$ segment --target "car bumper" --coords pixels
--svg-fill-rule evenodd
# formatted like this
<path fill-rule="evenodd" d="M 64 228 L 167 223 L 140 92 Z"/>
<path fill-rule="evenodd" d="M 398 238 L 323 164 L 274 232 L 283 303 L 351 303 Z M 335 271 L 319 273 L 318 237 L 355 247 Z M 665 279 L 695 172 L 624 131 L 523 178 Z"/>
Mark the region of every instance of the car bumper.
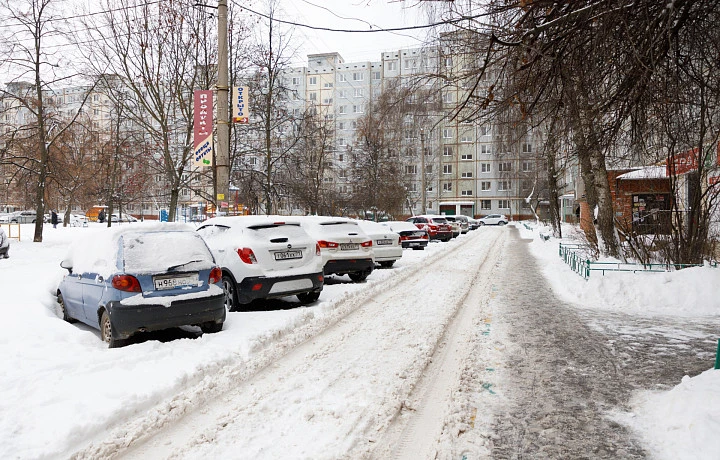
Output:
<path fill-rule="evenodd" d="M 368 258 L 369 259 L 337 259 L 329 260 L 324 267 L 324 275 L 335 274 L 341 275 L 343 274 L 361 272 L 368 270 L 373 270 L 374 266 L 373 260 Z"/>
<path fill-rule="evenodd" d="M 422 247 L 426 247 L 428 244 L 428 240 L 422 239 L 424 240 L 413 240 L 403 241 L 401 244 L 404 249 L 409 248 Z"/>
<path fill-rule="evenodd" d="M 107 306 L 113 327 L 114 339 L 124 339 L 139 331 L 151 331 L 189 325 L 198 325 L 202 323 L 213 322 L 217 323 L 224 322 L 226 313 L 223 294 L 214 296 L 173 302 L 169 307 L 151 304 L 135 305 L 123 305 L 118 301 L 110 301 Z"/>
<path fill-rule="evenodd" d="M 248 277 L 243 279 L 238 285 L 237 295 L 239 303 L 247 304 L 256 299 L 274 298 L 293 295 L 320 290 L 322 289 L 324 281 L 323 273 L 306 274 L 272 278 L 264 277 Z"/>
<path fill-rule="evenodd" d="M 450 231 L 446 232 L 437 232 L 429 236 L 431 240 L 435 240 L 448 241 L 452 239 L 453 235 L 454 234 Z"/>

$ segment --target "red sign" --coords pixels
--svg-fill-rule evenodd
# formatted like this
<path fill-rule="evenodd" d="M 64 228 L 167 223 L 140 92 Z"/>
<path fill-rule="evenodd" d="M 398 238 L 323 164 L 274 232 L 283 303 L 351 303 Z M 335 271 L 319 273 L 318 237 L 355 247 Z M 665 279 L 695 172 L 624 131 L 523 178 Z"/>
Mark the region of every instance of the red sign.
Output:
<path fill-rule="evenodd" d="M 194 149 L 193 162 L 196 167 L 205 166 L 212 166 L 213 138 L 212 139 L 213 127 L 213 90 L 199 90 L 194 92 Z"/>
<path fill-rule="evenodd" d="M 667 175 L 679 175 L 698 169 L 698 148 L 692 148 L 694 149 L 682 153 L 671 156 L 667 161 Z"/>

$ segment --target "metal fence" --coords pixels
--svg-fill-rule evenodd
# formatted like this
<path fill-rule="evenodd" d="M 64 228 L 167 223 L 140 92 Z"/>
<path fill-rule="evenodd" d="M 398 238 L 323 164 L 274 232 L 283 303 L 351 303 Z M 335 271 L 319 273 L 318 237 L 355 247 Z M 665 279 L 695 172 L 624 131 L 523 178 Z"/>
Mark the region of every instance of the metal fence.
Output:
<path fill-rule="evenodd" d="M 592 261 L 577 251 L 585 248 L 578 244 L 567 244 L 559 243 L 559 255 L 570 268 L 585 279 L 588 279 L 593 271 L 601 272 L 603 275 L 607 272 L 668 272 L 690 267 L 705 266 L 702 264 L 679 264 L 657 263 L 646 264 L 615 262 L 602 262 Z M 717 269 L 718 261 L 711 261 L 709 265 Z"/>

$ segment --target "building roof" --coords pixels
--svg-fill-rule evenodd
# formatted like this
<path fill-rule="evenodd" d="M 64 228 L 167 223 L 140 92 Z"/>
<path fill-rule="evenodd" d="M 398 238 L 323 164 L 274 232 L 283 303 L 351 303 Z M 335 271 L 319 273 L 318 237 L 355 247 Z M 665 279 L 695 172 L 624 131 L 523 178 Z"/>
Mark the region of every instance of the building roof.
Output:
<path fill-rule="evenodd" d="M 664 179 L 668 177 L 667 174 L 666 166 L 650 166 L 638 169 L 621 175 L 616 178 L 622 180 L 630 180 L 653 179 Z"/>

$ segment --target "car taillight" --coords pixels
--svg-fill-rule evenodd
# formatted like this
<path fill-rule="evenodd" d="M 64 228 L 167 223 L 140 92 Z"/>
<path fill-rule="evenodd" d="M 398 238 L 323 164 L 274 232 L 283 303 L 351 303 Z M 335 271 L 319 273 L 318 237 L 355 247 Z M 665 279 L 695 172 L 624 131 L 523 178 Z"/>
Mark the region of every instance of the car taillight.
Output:
<path fill-rule="evenodd" d="M 135 276 L 129 275 L 115 275 L 112 279 L 111 283 L 114 288 L 121 291 L 130 292 L 141 292 L 141 287 L 139 282 Z"/>
<path fill-rule="evenodd" d="M 257 260 L 251 248 L 239 248 L 237 251 L 238 255 L 244 263 L 248 264 L 252 264 L 257 263 Z"/>
<path fill-rule="evenodd" d="M 316 243 L 316 256 L 320 256 L 321 254 L 321 252 L 319 244 Z"/>
<path fill-rule="evenodd" d="M 409 237 L 405 235 L 401 235 L 400 237 L 400 241 L 404 241 L 409 239 Z"/>
<path fill-rule="evenodd" d="M 219 283 L 222 279 L 222 270 L 218 267 L 214 267 L 210 272 L 209 278 L 209 282 L 210 284 L 214 284 Z"/>
<path fill-rule="evenodd" d="M 363 247 L 372 247 L 372 240 L 367 240 L 369 241 L 362 242 L 361 245 Z"/>
<path fill-rule="evenodd" d="M 429 228 L 432 230 L 437 230 L 438 228 L 438 226 L 434 225 L 429 225 Z"/>
<path fill-rule="evenodd" d="M 331 242 L 323 240 L 319 240 L 317 243 L 319 246 L 319 248 L 338 248 L 339 244 L 335 242 Z"/>

